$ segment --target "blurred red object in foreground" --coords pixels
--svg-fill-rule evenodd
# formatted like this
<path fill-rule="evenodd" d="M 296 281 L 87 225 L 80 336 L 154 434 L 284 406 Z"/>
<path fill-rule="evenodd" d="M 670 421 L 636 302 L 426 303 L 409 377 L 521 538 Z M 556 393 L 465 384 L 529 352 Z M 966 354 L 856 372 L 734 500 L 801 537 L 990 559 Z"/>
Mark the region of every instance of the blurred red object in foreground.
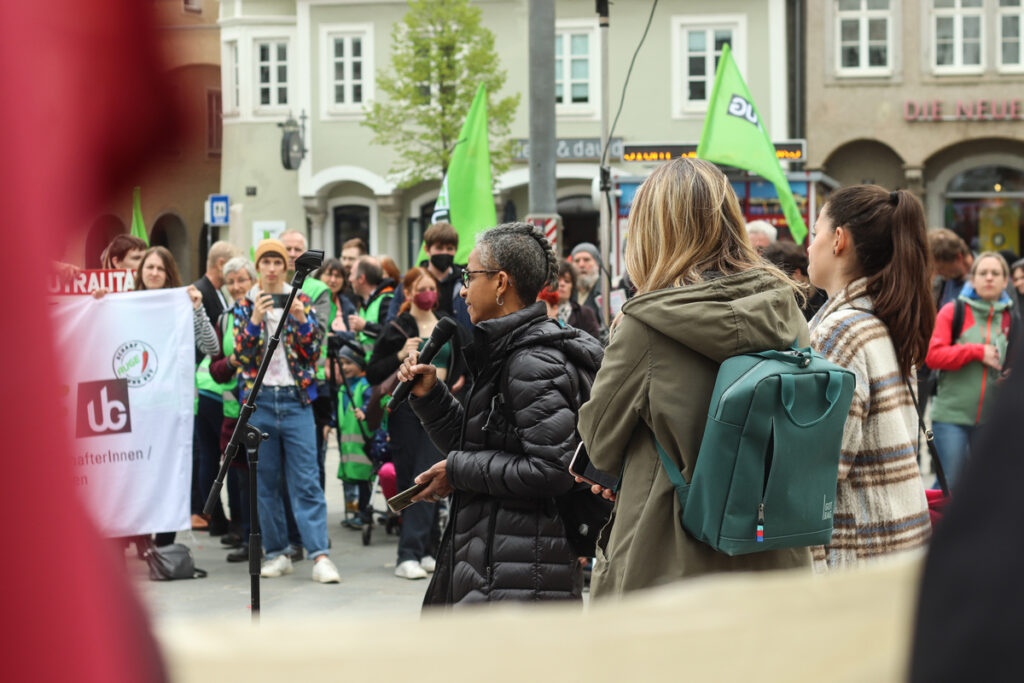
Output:
<path fill-rule="evenodd" d="M 100 538 L 75 494 L 71 460 L 72 440 L 62 415 L 62 396 L 75 389 L 63 386 L 56 354 L 75 350 L 55 349 L 46 296 L 45 277 L 71 231 L 85 224 L 109 191 L 137 173 L 168 122 L 149 4 L 133 0 L 49 1 L 0 3 L 0 127 L 5 155 L 0 197 L 4 223 L 0 241 L 4 262 L 0 272 L 7 303 L 0 352 L 6 389 L 3 415 L 4 467 L 0 506 L 5 524 L 5 555 L 0 567 L 4 604 L 5 680 L 15 681 L 143 681 L 166 679 L 149 626 L 111 544 Z"/>

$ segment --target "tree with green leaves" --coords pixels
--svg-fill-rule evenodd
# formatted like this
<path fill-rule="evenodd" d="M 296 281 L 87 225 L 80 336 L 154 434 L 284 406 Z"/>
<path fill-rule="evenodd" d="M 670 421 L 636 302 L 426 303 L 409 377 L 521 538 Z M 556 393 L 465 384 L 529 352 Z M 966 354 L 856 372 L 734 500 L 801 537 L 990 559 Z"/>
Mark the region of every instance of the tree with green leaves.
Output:
<path fill-rule="evenodd" d="M 488 95 L 488 126 L 492 172 L 495 177 L 509 167 L 512 157 L 513 141 L 507 139 L 510 123 L 519 102 L 519 95 L 496 98 L 507 77 L 494 50 L 494 35 L 481 24 L 481 11 L 466 0 L 409 0 L 409 13 L 393 27 L 391 64 L 377 74 L 376 89 L 388 97 L 370 104 L 364 124 L 374 131 L 373 143 L 393 146 L 400 153 L 390 172 L 398 178 L 399 187 L 408 187 L 427 180 L 440 180 L 447 171 L 460 130 L 480 83 L 484 82 Z"/>

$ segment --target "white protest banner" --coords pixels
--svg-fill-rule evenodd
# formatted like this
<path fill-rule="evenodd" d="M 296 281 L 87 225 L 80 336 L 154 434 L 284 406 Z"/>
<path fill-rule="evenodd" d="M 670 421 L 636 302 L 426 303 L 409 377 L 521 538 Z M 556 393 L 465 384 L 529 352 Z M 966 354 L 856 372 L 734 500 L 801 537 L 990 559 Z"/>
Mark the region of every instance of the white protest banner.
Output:
<path fill-rule="evenodd" d="M 186 529 L 190 522 L 194 377 L 194 335 L 192 306 L 184 287 L 108 295 L 99 300 L 80 296 L 55 297 L 52 309 L 58 345 L 63 351 L 66 411 L 75 438 L 73 456 L 78 488 L 99 529 L 108 536 L 117 537 Z"/>
<path fill-rule="evenodd" d="M 50 294 L 77 295 L 87 295 L 98 289 L 105 289 L 110 292 L 125 292 L 134 290 L 134 271 L 127 269 L 100 269 L 96 270 L 79 270 L 76 276 L 66 280 L 59 274 L 53 272 L 49 277 L 47 285 Z"/>

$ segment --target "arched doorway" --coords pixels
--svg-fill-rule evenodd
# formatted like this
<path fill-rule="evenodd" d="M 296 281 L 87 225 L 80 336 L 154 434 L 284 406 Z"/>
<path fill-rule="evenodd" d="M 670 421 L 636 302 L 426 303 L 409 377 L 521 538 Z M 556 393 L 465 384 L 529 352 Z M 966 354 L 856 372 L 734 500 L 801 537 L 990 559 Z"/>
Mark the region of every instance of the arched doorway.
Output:
<path fill-rule="evenodd" d="M 944 194 L 944 224 L 959 234 L 973 248 L 980 251 L 1010 250 L 1020 257 L 1024 219 L 1024 170 L 1001 165 L 986 165 L 975 167 L 957 174 L 947 184 Z"/>
<path fill-rule="evenodd" d="M 563 226 L 561 251 L 566 255 L 570 253 L 572 248 L 578 244 L 584 242 L 598 243 L 598 230 L 600 219 L 600 213 L 594 206 L 594 199 L 588 195 L 572 195 L 558 199 L 557 204 L 557 212 L 562 218 Z"/>
<path fill-rule="evenodd" d="M 85 269 L 97 269 L 102 267 L 101 261 L 102 253 L 111 240 L 117 235 L 127 233 L 126 225 L 116 216 L 107 214 L 96 219 L 90 228 L 86 238 L 85 257 Z"/>
<path fill-rule="evenodd" d="M 339 256 L 344 243 L 350 239 L 359 238 L 372 249 L 371 234 L 371 217 L 370 206 L 362 204 L 340 204 L 332 207 L 331 214 L 333 230 L 335 257 Z"/>
<path fill-rule="evenodd" d="M 193 280 L 192 266 L 185 223 L 177 214 L 167 213 L 160 216 L 153 225 L 150 235 L 150 246 L 163 246 L 170 250 L 176 262 L 183 281 L 189 281 Z"/>
<path fill-rule="evenodd" d="M 824 173 L 839 182 L 841 186 L 866 183 L 879 185 L 891 190 L 907 186 L 903 169 L 904 161 L 892 148 L 880 141 L 864 139 L 848 142 L 833 150 L 828 156 L 824 166 Z"/>

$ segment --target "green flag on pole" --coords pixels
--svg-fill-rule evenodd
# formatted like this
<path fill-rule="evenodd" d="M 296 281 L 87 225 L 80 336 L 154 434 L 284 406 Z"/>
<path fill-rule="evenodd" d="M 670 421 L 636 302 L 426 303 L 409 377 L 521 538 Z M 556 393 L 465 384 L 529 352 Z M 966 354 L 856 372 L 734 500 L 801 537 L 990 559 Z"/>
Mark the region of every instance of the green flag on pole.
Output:
<path fill-rule="evenodd" d="M 442 220 L 447 212 L 449 222 L 453 225 L 459 236 L 459 244 L 455 259 L 456 263 L 465 264 L 473 247 L 478 233 L 495 226 L 496 214 L 493 193 L 487 129 L 487 94 L 485 86 L 480 83 L 456 144 L 436 202 L 432 221 Z M 425 252 L 421 249 L 420 259 L 425 258 Z"/>
<path fill-rule="evenodd" d="M 131 235 L 142 239 L 149 247 L 149 242 L 148 237 L 144 223 L 141 205 L 141 187 L 135 187 L 133 191 L 133 206 L 132 210 Z"/>
<path fill-rule="evenodd" d="M 793 196 L 787 179 L 782 169 L 770 136 L 762 125 L 762 119 L 732 57 L 730 47 L 727 43 L 722 51 L 697 153 L 698 158 L 754 172 L 774 184 L 793 240 L 802 244 L 807 234 L 807 229 Z"/>

